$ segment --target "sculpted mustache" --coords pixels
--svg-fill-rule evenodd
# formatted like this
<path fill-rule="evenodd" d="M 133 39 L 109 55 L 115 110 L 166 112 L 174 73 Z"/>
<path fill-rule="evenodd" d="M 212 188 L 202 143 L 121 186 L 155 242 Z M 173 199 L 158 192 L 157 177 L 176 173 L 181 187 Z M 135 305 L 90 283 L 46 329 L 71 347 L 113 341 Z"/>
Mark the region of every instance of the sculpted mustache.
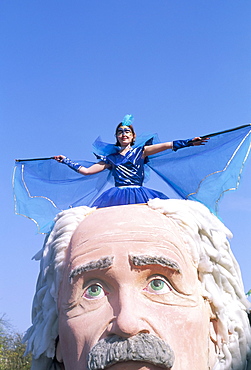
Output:
<path fill-rule="evenodd" d="M 172 367 L 174 362 L 174 353 L 170 346 L 162 340 L 152 334 L 141 333 L 130 338 L 122 338 L 118 336 L 114 336 L 100 340 L 91 350 L 88 356 L 88 370 L 94 370 L 103 369 L 112 365 L 118 362 L 135 361 L 141 361 L 157 365 L 160 367 L 168 369 Z"/>

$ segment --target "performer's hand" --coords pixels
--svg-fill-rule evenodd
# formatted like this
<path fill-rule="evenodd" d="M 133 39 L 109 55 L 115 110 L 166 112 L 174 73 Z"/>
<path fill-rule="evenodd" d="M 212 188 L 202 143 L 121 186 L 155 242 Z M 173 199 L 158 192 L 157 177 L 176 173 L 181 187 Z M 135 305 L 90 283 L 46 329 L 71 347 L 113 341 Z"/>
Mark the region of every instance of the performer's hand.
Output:
<path fill-rule="evenodd" d="M 194 146 L 205 145 L 205 143 L 207 143 L 210 138 L 206 138 L 196 137 L 192 139 L 193 145 Z"/>
<path fill-rule="evenodd" d="M 61 155 L 57 156 L 54 156 L 54 159 L 59 162 L 62 162 L 63 159 L 66 158 L 65 156 Z"/>

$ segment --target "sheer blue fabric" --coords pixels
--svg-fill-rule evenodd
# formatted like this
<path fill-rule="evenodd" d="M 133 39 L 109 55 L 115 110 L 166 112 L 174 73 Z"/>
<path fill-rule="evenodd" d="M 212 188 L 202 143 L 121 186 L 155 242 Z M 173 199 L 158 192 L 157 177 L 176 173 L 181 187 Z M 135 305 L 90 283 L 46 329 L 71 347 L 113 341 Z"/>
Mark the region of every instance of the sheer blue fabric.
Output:
<path fill-rule="evenodd" d="M 92 205 L 93 201 L 100 195 L 106 185 L 109 181 L 110 174 L 110 170 L 105 170 L 98 174 L 90 176 L 83 176 L 72 170 L 64 164 L 60 164 L 53 159 L 47 160 L 21 161 L 16 164 L 14 171 L 13 180 L 15 207 L 15 212 L 31 219 L 37 224 L 39 233 L 45 233 L 49 232 L 57 213 L 68 208 L 83 205 Z M 78 161 L 82 165 L 88 167 L 96 162 Z"/>
<path fill-rule="evenodd" d="M 207 145 L 190 147 L 186 149 L 182 149 L 177 152 L 167 151 L 149 157 L 148 166 L 162 178 L 181 198 L 199 201 L 208 207 L 213 213 L 217 214 L 219 201 L 227 191 L 237 190 L 244 165 L 249 155 L 251 143 L 251 125 L 247 125 L 242 127 L 217 134 L 205 135 L 211 138 L 206 144 Z"/>
<path fill-rule="evenodd" d="M 26 161 L 17 162 L 14 170 L 13 181 L 15 204 L 15 212 L 31 219 L 38 225 L 39 232 L 45 233 L 49 232 L 56 214 L 62 210 L 72 207 L 83 205 L 91 206 L 97 205 L 97 201 L 100 196 L 102 201 L 98 206 L 107 206 L 107 199 L 113 199 L 118 206 L 123 198 L 123 205 L 127 197 L 131 199 L 137 195 L 138 199 L 142 196 L 143 202 L 154 197 L 168 197 L 163 194 L 136 184 L 139 188 L 132 181 L 132 187 L 110 189 L 101 196 L 108 183 L 111 188 L 111 170 L 105 170 L 97 174 L 89 176 L 84 176 L 73 171 L 67 166 L 57 163 L 54 159 L 48 160 Z M 218 204 L 224 193 L 230 190 L 234 190 L 238 187 L 243 168 L 249 154 L 251 142 L 251 126 L 247 125 L 224 133 L 206 135 L 211 137 L 208 143 L 204 146 L 190 147 L 174 152 L 170 150 L 148 157 L 148 161 L 144 162 L 145 182 L 147 170 L 151 170 L 158 174 L 164 182 L 174 190 L 180 198 L 195 200 L 205 204 L 212 212 L 217 213 Z M 111 144 L 103 143 L 99 137 L 94 144 L 94 151 L 99 155 L 108 156 L 113 153 L 117 153 L 119 148 Z M 140 136 L 134 146 L 136 148 L 143 146 L 147 141 L 147 145 L 159 142 L 157 135 L 148 135 Z M 95 162 L 77 161 L 87 168 Z"/>
<path fill-rule="evenodd" d="M 119 152 L 121 148 L 112 144 L 106 143 L 102 141 L 101 137 L 99 137 L 94 141 L 93 146 L 94 153 L 103 156 L 107 156 L 114 153 Z M 150 145 L 159 143 L 160 141 L 157 134 L 147 133 L 146 133 L 136 137 L 135 143 L 134 147 L 138 147 L 146 145 Z"/>

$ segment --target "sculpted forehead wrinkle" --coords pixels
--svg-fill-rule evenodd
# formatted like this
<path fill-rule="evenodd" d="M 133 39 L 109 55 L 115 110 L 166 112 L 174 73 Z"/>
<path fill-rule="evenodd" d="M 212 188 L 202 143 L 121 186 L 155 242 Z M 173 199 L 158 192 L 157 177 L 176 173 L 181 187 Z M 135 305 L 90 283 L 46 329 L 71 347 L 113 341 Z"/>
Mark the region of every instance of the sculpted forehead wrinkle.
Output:
<path fill-rule="evenodd" d="M 89 228 L 88 231 L 83 224 L 83 229 L 79 231 L 77 237 L 73 241 L 75 247 L 80 247 L 91 242 L 97 242 L 99 245 L 101 242 L 112 241 L 122 242 L 130 241 L 145 242 L 147 241 L 154 242 L 158 245 L 163 245 L 169 242 L 174 245 L 179 244 L 180 246 L 184 242 L 178 238 L 177 240 L 177 235 L 171 233 L 167 230 L 163 229 L 155 229 L 155 231 L 146 228 L 142 230 L 141 225 L 137 226 L 140 228 L 137 230 L 126 229 L 124 230 L 114 230 L 107 233 L 103 233 L 98 231 L 91 233 Z M 89 234 L 87 238 L 87 233 Z"/>
<path fill-rule="evenodd" d="M 72 237 L 70 254 L 73 259 L 77 259 L 84 255 L 87 257 L 90 255 L 90 260 L 95 259 L 94 254 L 106 247 L 105 255 L 108 255 L 118 248 L 138 248 L 139 254 L 141 247 L 142 251 L 152 249 L 154 254 L 165 254 L 167 250 L 171 253 L 170 258 L 176 260 L 172 254 L 178 255 L 184 262 L 187 254 L 187 248 L 179 233 L 179 229 L 172 220 L 156 211 L 151 209 L 146 205 L 131 205 L 129 206 L 112 207 L 104 209 L 98 209 L 87 217 L 79 226 Z"/>
<path fill-rule="evenodd" d="M 169 219 L 164 215 L 156 211 L 151 209 L 146 205 L 128 205 L 130 206 L 111 207 L 98 209 L 87 217 L 82 223 L 86 229 L 85 235 L 89 235 L 92 230 L 99 234 L 108 235 L 115 233 L 125 232 L 126 229 L 140 233 L 149 230 L 148 232 L 153 234 L 167 232 L 176 236 L 179 236 L 179 232 L 177 227 L 172 220 Z M 75 233 L 78 233 L 78 228 Z"/>
<path fill-rule="evenodd" d="M 176 247 L 183 248 L 184 242 L 174 226 L 171 228 L 169 224 L 165 225 L 146 225 L 137 218 L 135 218 L 133 222 L 131 219 L 128 223 L 123 223 L 123 225 L 118 225 L 118 223 L 113 224 L 109 229 L 97 226 L 96 223 L 91 223 L 83 222 L 74 234 L 72 240 L 71 244 L 74 244 L 74 248 L 80 248 L 92 244 L 92 248 L 96 248 L 99 249 L 100 244 L 116 242 L 120 243 L 133 241 L 145 243 L 146 242 L 152 242 L 159 246 L 164 246 L 169 243 Z"/>

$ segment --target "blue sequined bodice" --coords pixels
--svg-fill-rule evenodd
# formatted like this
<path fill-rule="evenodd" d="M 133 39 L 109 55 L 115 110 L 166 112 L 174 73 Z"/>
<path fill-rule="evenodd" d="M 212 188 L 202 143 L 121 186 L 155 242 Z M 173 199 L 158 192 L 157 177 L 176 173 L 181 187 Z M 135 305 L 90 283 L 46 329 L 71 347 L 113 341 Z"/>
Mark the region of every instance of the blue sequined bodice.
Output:
<path fill-rule="evenodd" d="M 100 158 L 106 163 L 111 165 L 112 174 L 115 180 L 115 187 L 122 186 L 126 186 L 135 185 L 142 186 L 144 178 L 144 164 L 147 160 L 143 158 L 143 153 L 144 147 L 138 147 L 132 149 L 127 152 L 124 156 L 118 153 L 111 154 L 106 157 Z"/>

